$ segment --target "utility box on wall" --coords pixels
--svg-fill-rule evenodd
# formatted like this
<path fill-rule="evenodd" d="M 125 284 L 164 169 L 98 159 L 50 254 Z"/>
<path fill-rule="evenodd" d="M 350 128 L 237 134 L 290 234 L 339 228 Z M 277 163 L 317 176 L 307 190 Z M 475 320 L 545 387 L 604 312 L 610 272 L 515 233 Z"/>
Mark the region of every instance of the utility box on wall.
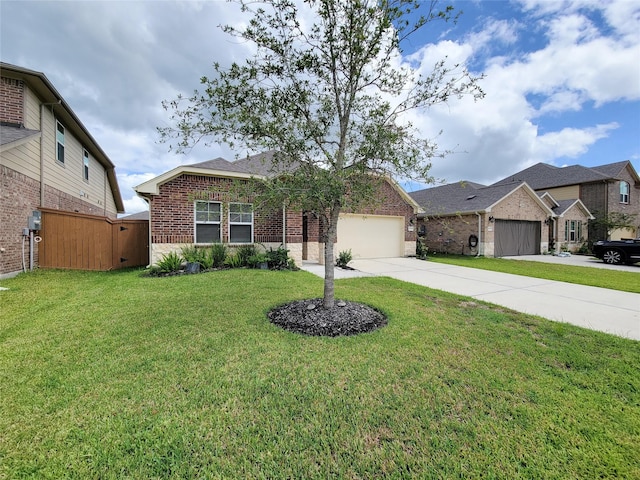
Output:
<path fill-rule="evenodd" d="M 37 231 L 41 230 L 41 212 L 37 210 L 36 210 L 34 211 L 33 211 L 31 216 L 28 217 L 28 226 L 29 230 L 37 230 Z"/>

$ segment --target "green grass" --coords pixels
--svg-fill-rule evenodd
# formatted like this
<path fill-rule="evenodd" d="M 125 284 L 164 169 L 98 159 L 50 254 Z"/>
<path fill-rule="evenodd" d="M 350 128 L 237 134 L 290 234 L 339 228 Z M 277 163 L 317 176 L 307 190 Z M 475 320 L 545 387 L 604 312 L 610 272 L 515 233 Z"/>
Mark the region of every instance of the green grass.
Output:
<path fill-rule="evenodd" d="M 429 261 L 513 274 L 545 279 L 598 287 L 635 293 L 640 293 L 640 270 L 636 272 L 603 269 L 599 268 L 546 263 L 542 262 L 456 255 L 434 255 L 429 257 Z"/>
<path fill-rule="evenodd" d="M 11 290 L 0 292 L 0 478 L 301 478 L 555 478 L 640 478 L 640 342 L 553 322 L 386 278 L 366 278 L 336 281 L 337 296 L 370 304 L 388 314 L 389 324 L 378 331 L 354 337 L 319 338 L 299 336 L 271 325 L 264 315 L 271 307 L 294 299 L 321 296 L 322 280 L 308 273 L 234 270 L 167 278 L 142 278 L 137 271 L 105 273 L 39 271 L 2 282 Z"/>

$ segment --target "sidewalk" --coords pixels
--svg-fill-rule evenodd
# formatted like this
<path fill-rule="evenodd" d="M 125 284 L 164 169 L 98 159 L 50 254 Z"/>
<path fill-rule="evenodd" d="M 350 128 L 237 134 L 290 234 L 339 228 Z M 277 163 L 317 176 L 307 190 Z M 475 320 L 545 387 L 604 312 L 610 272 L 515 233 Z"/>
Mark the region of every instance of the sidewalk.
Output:
<path fill-rule="evenodd" d="M 388 276 L 396 279 L 478 299 L 525 313 L 537 315 L 551 320 L 563 322 L 640 341 L 640 294 L 619 291 L 470 268 L 443 264 L 411 258 L 356 259 L 349 264 L 358 272 L 336 269 L 335 279 L 362 276 Z M 320 276 L 324 275 L 324 267 L 306 263 L 302 268 Z"/>

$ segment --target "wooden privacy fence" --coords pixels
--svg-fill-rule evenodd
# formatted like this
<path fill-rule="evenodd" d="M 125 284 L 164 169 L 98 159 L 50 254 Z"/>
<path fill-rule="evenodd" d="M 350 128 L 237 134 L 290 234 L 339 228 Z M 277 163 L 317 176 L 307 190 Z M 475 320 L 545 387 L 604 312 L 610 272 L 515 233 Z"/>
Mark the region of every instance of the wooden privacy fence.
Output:
<path fill-rule="evenodd" d="M 54 268 L 104 271 L 139 266 L 146 266 L 149 261 L 149 222 L 144 220 L 114 220 L 104 217 L 42 208 L 41 240 L 38 244 L 39 268 Z"/>

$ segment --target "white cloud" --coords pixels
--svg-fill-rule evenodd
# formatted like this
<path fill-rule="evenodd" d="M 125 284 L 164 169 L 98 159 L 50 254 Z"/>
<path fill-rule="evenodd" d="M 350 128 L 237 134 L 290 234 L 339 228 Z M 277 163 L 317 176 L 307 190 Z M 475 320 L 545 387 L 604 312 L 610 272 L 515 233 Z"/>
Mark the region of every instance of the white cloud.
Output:
<path fill-rule="evenodd" d="M 576 158 L 625 127 L 619 119 L 589 117 L 597 108 L 613 102 L 637 102 L 640 98 L 640 33 L 640 3 L 632 1 L 571 1 L 524 0 L 519 3 L 526 15 L 509 18 L 483 16 L 471 30 L 421 46 L 406 60 L 419 65 L 423 74 L 429 74 L 434 64 L 446 56 L 450 64 L 470 62 L 487 77 L 481 82 L 487 98 L 476 103 L 467 98 L 410 115 L 414 124 L 426 137 L 435 138 L 442 148 L 457 151 L 447 159 L 434 161 L 433 175 L 451 181 L 463 179 L 489 183 L 538 161 L 559 162 L 565 157 Z M 233 160 L 235 153 L 223 146 L 206 147 L 199 145 L 185 155 L 170 153 L 166 144 L 159 144 L 156 127 L 166 125 L 170 115 L 161 108 L 161 101 L 174 99 L 178 93 L 189 94 L 198 87 L 200 76 L 213 74 L 212 64 L 215 60 L 223 65 L 242 60 L 252 51 L 250 45 L 226 35 L 217 27 L 221 24 L 243 25 L 247 20 L 233 3 L 200 1 L 164 2 L 78 2 L 2 2 L 1 38 L 2 60 L 45 73 L 115 164 L 121 191 L 128 213 L 146 208 L 131 188 L 142 181 L 184 163 L 195 163 L 220 156 Z M 563 118 L 566 113 L 582 114 L 580 127 Z M 304 22 L 312 22 L 307 9 Z M 481 2 L 484 7 L 495 3 Z"/>
<path fill-rule="evenodd" d="M 616 129 L 619 125 L 614 123 L 603 125 L 597 125 L 594 127 L 581 129 L 571 128 L 565 128 L 556 132 L 552 132 L 539 136 L 532 152 L 535 158 L 544 162 L 549 162 L 560 157 L 567 157 L 574 158 L 586 152 L 589 147 L 598 140 L 607 137 L 610 131 Z"/>

